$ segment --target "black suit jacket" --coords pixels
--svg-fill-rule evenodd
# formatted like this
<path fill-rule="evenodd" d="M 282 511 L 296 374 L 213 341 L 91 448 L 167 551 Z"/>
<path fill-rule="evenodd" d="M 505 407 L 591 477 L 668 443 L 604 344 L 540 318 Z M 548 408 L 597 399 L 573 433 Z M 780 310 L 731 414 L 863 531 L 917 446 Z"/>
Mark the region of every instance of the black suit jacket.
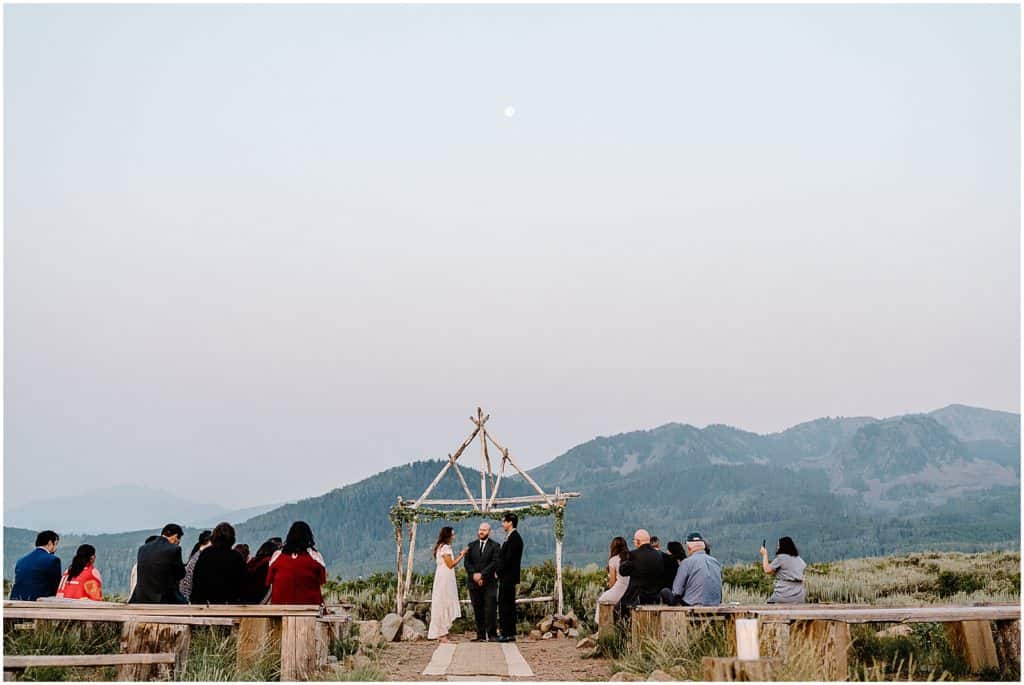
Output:
<path fill-rule="evenodd" d="M 468 582 L 470 590 L 478 587 L 471 577 L 476 573 L 481 572 L 485 586 L 495 581 L 496 577 L 496 571 L 498 567 L 501 544 L 489 538 L 481 555 L 481 544 L 479 539 L 471 543 L 468 547 L 468 552 L 465 558 L 465 569 L 469 577 Z"/>
<path fill-rule="evenodd" d="M 517 530 L 513 530 L 507 537 L 500 549 L 497 573 L 499 580 L 503 583 L 520 583 L 521 563 L 524 546 L 523 541 Z"/>
<path fill-rule="evenodd" d="M 622 576 L 629 576 L 629 583 L 621 602 L 625 604 L 633 603 L 642 598 L 646 599 L 657 595 L 662 587 L 661 582 L 665 572 L 665 566 L 662 553 L 648 545 L 644 545 L 629 552 L 629 558 L 621 562 L 619 572 Z"/>
<path fill-rule="evenodd" d="M 184 577 L 185 573 L 180 546 L 172 544 L 161 535 L 155 540 L 139 548 L 137 556 L 137 583 L 129 603 L 185 603 L 178 589 L 180 580 Z"/>
<path fill-rule="evenodd" d="M 669 554 L 662 552 L 663 558 L 664 569 L 661 581 L 661 588 L 671 588 L 679 567 L 679 563 Z"/>

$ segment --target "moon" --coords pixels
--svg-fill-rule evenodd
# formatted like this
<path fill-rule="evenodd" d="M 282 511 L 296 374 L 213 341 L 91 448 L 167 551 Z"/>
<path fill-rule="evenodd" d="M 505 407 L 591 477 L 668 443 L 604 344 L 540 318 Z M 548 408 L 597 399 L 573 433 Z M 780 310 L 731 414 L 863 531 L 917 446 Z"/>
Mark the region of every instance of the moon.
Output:
<path fill-rule="evenodd" d="M 516 108 L 513 106 L 506 106 L 504 110 L 504 114 L 506 118 L 511 118 L 515 116 L 516 112 Z"/>

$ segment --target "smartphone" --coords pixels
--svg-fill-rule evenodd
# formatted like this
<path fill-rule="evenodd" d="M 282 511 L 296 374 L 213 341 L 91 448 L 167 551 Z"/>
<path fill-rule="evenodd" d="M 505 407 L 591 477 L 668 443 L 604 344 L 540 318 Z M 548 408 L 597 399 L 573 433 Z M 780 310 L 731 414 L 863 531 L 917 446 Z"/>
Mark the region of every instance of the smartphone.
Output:
<path fill-rule="evenodd" d="M 766 539 L 763 539 L 762 543 L 762 547 L 766 548 Z"/>

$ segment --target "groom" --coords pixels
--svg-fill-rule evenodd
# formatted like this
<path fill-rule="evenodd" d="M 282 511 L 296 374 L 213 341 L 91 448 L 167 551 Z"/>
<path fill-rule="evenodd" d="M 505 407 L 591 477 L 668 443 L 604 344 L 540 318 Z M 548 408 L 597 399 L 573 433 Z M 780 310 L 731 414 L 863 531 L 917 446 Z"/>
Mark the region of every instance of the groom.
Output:
<path fill-rule="evenodd" d="M 478 530 L 478 540 L 469 545 L 465 561 L 470 599 L 472 604 L 476 626 L 476 636 L 473 641 L 485 641 L 497 639 L 497 613 L 498 587 L 495 572 L 498 565 L 500 545 L 489 539 L 491 528 L 489 523 L 481 523 Z"/>
<path fill-rule="evenodd" d="M 502 525 L 506 538 L 500 549 L 497 573 L 499 581 L 498 605 L 501 635 L 498 639 L 499 642 L 515 642 L 516 628 L 516 606 L 515 601 L 516 587 L 520 580 L 520 572 L 524 543 L 517 530 L 518 518 L 516 514 L 506 513 L 503 518 Z"/>

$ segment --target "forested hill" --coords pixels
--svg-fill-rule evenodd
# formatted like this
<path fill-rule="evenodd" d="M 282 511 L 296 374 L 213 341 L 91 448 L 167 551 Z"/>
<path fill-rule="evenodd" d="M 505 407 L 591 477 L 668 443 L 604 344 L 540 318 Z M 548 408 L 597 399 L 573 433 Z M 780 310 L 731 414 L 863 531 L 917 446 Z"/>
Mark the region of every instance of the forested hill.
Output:
<path fill-rule="evenodd" d="M 666 540 L 678 539 L 691 530 L 699 530 L 711 540 L 714 554 L 725 562 L 754 561 L 762 538 L 795 537 L 804 556 L 815 561 L 906 552 L 927 549 L 973 551 L 991 548 L 1019 548 L 1020 415 L 954 405 L 932 413 L 888 418 L 823 418 L 766 436 L 718 425 L 702 428 L 677 424 L 590 440 L 530 473 L 547 489 L 580 490 L 584 496 L 570 503 L 566 519 L 565 559 L 572 564 L 603 563 L 611 536 L 628 534 L 641 525 Z M 354 484 L 256 516 L 238 526 L 239 539 L 254 547 L 271 535 L 283 536 L 292 520 L 309 521 L 332 572 L 349 577 L 394 568 L 394 536 L 387 512 L 398 496 L 416 498 L 444 463 L 437 460 L 393 468 Z M 124 588 L 134 551 L 149 531 L 88 537 L 99 550 L 99 565 L 112 589 Z M 554 552 L 550 520 L 529 518 L 521 524 L 528 564 L 550 558 Z M 10 578 L 15 558 L 32 546 L 29 532 L 5 529 L 5 577 Z M 420 527 L 417 564 L 424 572 L 430 569 L 429 550 L 441 522 Z M 440 497 L 464 496 L 455 476 L 446 475 L 435 494 Z M 529 494 L 529 487 L 519 477 L 503 480 L 502 494 Z M 477 523 L 471 521 L 456 526 L 459 541 L 471 540 Z M 63 540 L 61 553 L 68 558 L 77 538 Z M 478 482 L 479 472 L 464 468 L 468 482 Z"/>

